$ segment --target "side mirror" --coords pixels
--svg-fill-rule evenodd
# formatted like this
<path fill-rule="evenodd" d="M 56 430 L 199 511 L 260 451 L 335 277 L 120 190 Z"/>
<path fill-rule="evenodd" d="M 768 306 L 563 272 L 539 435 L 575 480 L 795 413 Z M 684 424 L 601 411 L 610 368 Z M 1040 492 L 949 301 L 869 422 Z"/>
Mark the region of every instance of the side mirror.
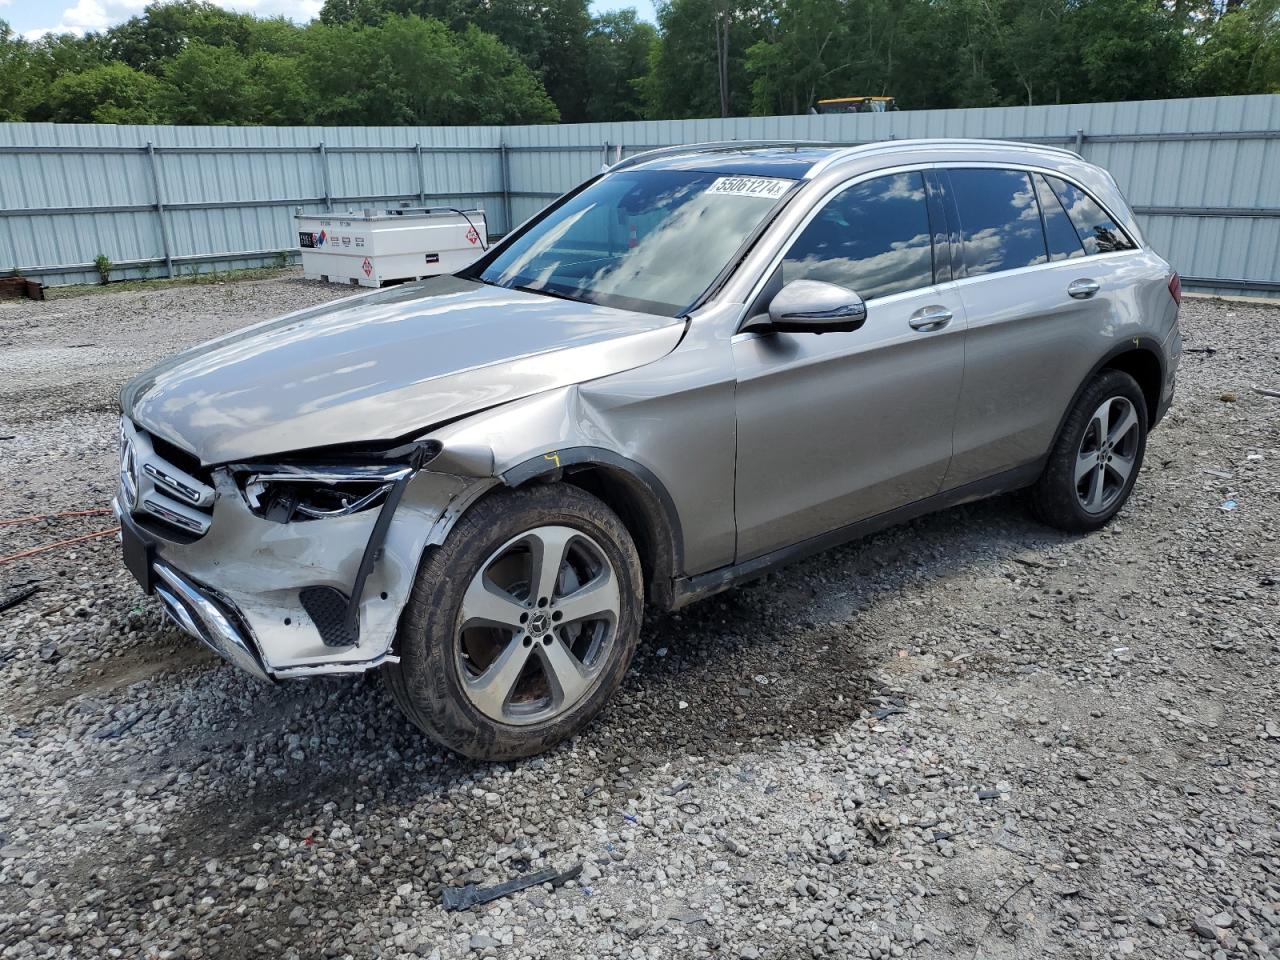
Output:
<path fill-rule="evenodd" d="M 778 332 L 847 332 L 859 329 L 866 322 L 867 306 L 857 293 L 839 285 L 818 281 L 802 279 L 787 283 L 770 302 L 768 329 Z"/>

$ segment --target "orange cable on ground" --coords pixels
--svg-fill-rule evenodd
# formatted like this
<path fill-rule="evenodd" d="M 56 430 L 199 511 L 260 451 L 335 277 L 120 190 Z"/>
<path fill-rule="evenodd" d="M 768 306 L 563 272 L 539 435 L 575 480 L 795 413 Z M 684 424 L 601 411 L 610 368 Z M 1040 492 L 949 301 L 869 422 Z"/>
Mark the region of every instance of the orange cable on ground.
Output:
<path fill-rule="evenodd" d="M 112 535 L 118 532 L 120 528 L 116 526 L 111 528 L 53 543 L 44 545 L 6 556 L 0 557 L 0 565 L 20 559 L 40 554 L 58 548 L 105 536 Z"/>
<path fill-rule="evenodd" d="M 104 515 L 113 512 L 108 508 L 62 512 L 60 513 L 33 515 L 19 518 L 0 520 L 0 527 L 39 521 L 42 520 L 75 517 Z"/>

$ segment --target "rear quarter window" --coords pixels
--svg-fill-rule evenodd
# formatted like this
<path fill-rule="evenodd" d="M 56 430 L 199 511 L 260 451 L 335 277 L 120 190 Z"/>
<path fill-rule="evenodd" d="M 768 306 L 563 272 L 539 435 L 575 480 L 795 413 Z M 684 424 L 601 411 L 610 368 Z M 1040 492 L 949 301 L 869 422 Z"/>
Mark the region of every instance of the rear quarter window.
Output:
<path fill-rule="evenodd" d="M 1055 193 L 1049 186 L 1042 175 L 1037 174 L 1033 176 L 1045 226 L 1045 234 L 1051 261 L 1057 261 L 1085 256 L 1085 249 L 1076 230 Z"/>
<path fill-rule="evenodd" d="M 1095 200 L 1078 187 L 1056 177 L 1047 175 L 1046 179 L 1064 207 L 1087 253 L 1092 254 L 1136 249 L 1136 245 L 1111 218 Z"/>

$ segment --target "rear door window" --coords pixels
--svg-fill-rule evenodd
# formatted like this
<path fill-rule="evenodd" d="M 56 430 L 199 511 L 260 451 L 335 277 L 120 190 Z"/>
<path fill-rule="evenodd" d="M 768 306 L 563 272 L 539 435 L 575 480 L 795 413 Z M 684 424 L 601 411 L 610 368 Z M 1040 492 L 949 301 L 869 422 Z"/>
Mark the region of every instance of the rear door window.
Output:
<path fill-rule="evenodd" d="M 1062 203 L 1087 253 L 1092 254 L 1135 249 L 1136 246 L 1093 198 L 1076 186 L 1056 177 L 1046 176 L 1047 180 Z"/>
<path fill-rule="evenodd" d="M 953 194 L 962 232 L 963 264 L 969 277 L 1040 264 L 1049 260 L 1038 206 L 1029 174 L 1019 171 L 983 168 L 979 169 L 954 169 L 949 171 Z"/>
<path fill-rule="evenodd" d="M 833 283 L 857 292 L 865 301 L 933 284 L 931 231 L 923 175 L 918 171 L 873 178 L 854 185 L 833 197 L 804 229 L 785 256 L 782 266 L 782 283 L 807 278 Z"/>
<path fill-rule="evenodd" d="M 1053 190 L 1049 186 L 1042 175 L 1036 173 L 1033 177 L 1044 223 L 1046 240 L 1051 261 L 1056 261 L 1085 256 L 1085 249 L 1075 229 Z"/>

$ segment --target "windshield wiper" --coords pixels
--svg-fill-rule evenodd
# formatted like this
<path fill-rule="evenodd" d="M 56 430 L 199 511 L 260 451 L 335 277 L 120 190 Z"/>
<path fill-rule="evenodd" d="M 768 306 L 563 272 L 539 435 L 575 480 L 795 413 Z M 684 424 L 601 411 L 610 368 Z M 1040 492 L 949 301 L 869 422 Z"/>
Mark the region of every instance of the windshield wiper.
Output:
<path fill-rule="evenodd" d="M 536 294 L 540 294 L 572 302 L 583 303 L 590 303 L 591 301 L 579 297 L 575 297 L 568 294 L 547 288 L 537 288 L 525 285 L 516 285 L 509 288 L 514 290 Z"/>

